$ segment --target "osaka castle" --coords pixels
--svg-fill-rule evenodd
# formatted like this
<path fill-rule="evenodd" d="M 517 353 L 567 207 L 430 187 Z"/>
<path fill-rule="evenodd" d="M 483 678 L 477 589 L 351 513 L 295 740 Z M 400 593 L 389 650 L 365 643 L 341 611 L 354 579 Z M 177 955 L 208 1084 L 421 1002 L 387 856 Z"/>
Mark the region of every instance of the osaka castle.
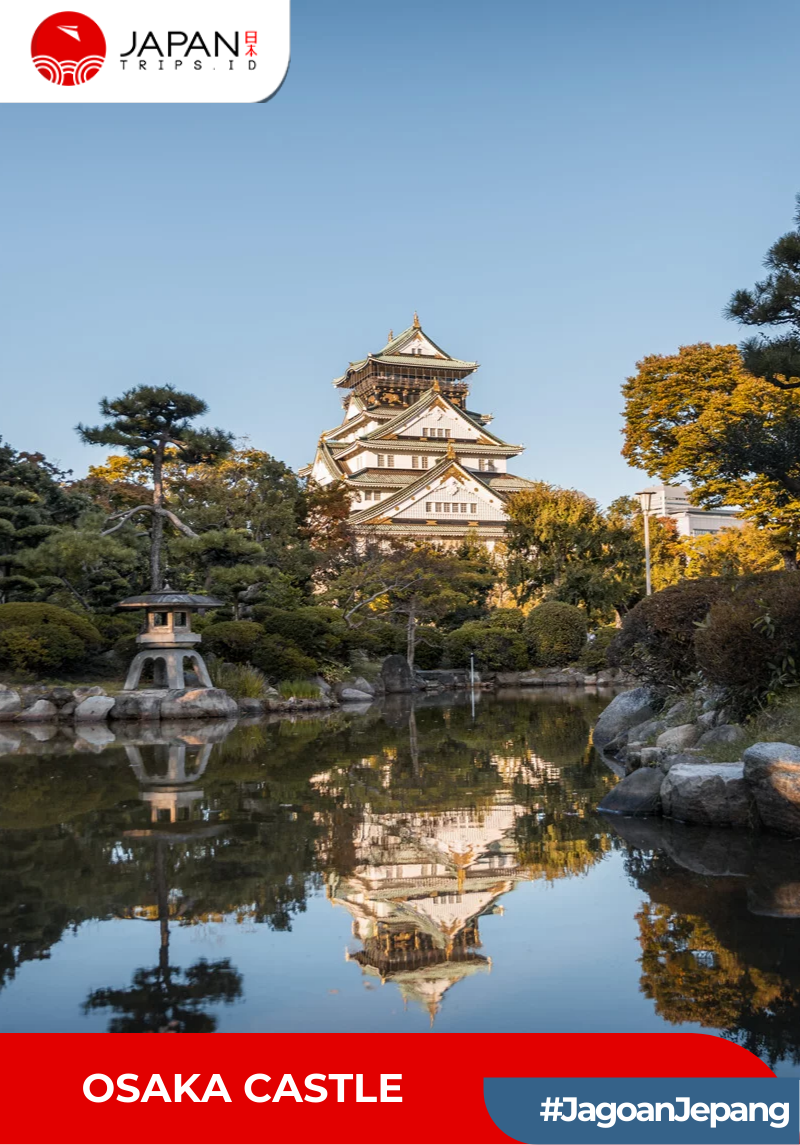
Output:
<path fill-rule="evenodd" d="M 505 534 L 507 496 L 534 484 L 507 471 L 508 460 L 522 453 L 524 446 L 507 443 L 487 429 L 493 416 L 468 409 L 469 378 L 479 364 L 451 357 L 425 334 L 415 313 L 412 325 L 396 337 L 390 332 L 386 346 L 349 365 L 345 374 L 332 382 L 343 394 L 344 421 L 321 435 L 313 463 L 299 471 L 323 486 L 341 480 L 351 492 L 352 523 L 358 534 L 389 540 L 429 541 L 453 548 L 469 535 L 492 550 Z"/>

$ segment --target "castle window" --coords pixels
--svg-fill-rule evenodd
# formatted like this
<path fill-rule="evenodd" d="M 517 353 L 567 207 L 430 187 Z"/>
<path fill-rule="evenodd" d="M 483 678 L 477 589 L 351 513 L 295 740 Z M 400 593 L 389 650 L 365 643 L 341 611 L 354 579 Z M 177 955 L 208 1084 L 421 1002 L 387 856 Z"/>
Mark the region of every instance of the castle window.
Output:
<path fill-rule="evenodd" d="M 387 455 L 387 461 L 388 467 L 394 467 L 395 463 L 395 455 Z"/>
<path fill-rule="evenodd" d="M 450 510 L 450 503 L 445 502 L 442 506 L 444 512 L 449 512 Z"/>
<path fill-rule="evenodd" d="M 428 515 L 429 514 L 433 511 L 433 503 L 429 502 L 425 502 L 425 511 Z"/>
<path fill-rule="evenodd" d="M 419 468 L 419 460 L 417 456 L 412 456 L 412 468 L 415 469 Z"/>
<path fill-rule="evenodd" d="M 462 502 L 461 507 L 461 512 L 463 513 L 467 513 L 467 504 Z"/>
<path fill-rule="evenodd" d="M 436 502 L 438 503 L 435 503 L 435 512 L 439 514 L 442 510 L 442 505 L 440 502 Z"/>
<path fill-rule="evenodd" d="M 386 459 L 385 455 L 377 455 L 377 461 L 378 467 L 385 467 L 386 463 Z M 482 469 L 482 464 L 481 467 Z"/>
<path fill-rule="evenodd" d="M 474 516 L 477 512 L 477 504 L 475 503 L 470 503 L 470 513 Z"/>
<path fill-rule="evenodd" d="M 446 438 L 450 438 L 451 434 L 451 433 L 450 429 L 445 429 L 444 432 L 444 437 Z"/>

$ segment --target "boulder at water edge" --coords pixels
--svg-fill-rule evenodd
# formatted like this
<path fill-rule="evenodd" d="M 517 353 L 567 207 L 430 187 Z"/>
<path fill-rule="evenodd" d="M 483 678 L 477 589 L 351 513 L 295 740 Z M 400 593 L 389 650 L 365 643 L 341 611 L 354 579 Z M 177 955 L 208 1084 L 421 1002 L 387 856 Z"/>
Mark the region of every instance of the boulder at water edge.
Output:
<path fill-rule="evenodd" d="M 743 755 L 745 777 L 754 799 L 761 823 L 768 829 L 787 835 L 800 835 L 800 746 L 782 743 L 758 743 L 747 749 Z"/>
<path fill-rule="evenodd" d="M 601 750 L 623 732 L 654 717 L 658 711 L 659 702 L 654 692 L 648 687 L 638 687 L 617 695 L 601 714 L 594 729 L 593 738 L 594 745 Z"/>
<path fill-rule="evenodd" d="M 238 704 L 225 690 L 214 688 L 198 688 L 176 695 L 172 693 L 173 697 L 162 699 L 160 710 L 161 719 L 204 718 L 214 718 L 221 719 L 236 717 L 238 713 Z"/>
<path fill-rule="evenodd" d="M 105 720 L 115 705 L 115 698 L 104 695 L 94 695 L 82 700 L 74 710 L 74 718 L 76 722 L 86 721 L 92 723 L 97 723 Z"/>
<path fill-rule="evenodd" d="M 386 693 L 404 693 L 414 691 L 415 685 L 412 670 L 404 656 L 397 654 L 389 656 L 384 660 L 381 671 L 381 675 Z"/>
<path fill-rule="evenodd" d="M 599 805 L 598 811 L 638 817 L 653 816 L 661 814 L 661 797 L 660 793 L 663 775 L 659 769 L 645 767 L 633 772 L 624 778 L 613 788 L 606 795 Z"/>
<path fill-rule="evenodd" d="M 750 802 L 744 776 L 743 763 L 723 764 L 682 764 L 672 766 L 663 781 L 661 792 L 663 814 L 685 823 L 724 826 L 747 826 L 750 816 Z"/>

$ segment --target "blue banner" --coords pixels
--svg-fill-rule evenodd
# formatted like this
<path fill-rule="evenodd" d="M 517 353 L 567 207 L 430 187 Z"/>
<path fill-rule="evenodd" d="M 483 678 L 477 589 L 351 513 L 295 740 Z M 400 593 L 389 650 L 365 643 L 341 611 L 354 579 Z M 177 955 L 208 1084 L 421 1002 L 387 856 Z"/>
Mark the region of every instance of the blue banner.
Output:
<path fill-rule="evenodd" d="M 484 1102 L 493 1121 L 505 1133 L 520 1142 L 548 1145 L 579 1145 L 602 1142 L 608 1145 L 679 1143 L 693 1145 L 714 1142 L 718 1145 L 759 1145 L 772 1141 L 776 1145 L 797 1145 L 800 1131 L 800 1085 L 796 1079 L 752 1078 L 489 1078 L 484 1079 Z"/>

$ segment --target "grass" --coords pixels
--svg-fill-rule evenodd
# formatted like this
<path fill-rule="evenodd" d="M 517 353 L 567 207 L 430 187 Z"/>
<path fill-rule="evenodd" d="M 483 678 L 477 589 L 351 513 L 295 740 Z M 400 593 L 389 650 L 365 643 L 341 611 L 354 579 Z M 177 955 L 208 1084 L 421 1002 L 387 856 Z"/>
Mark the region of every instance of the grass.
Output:
<path fill-rule="evenodd" d="M 742 735 L 736 743 L 728 745 L 720 745 L 701 749 L 704 755 L 716 762 L 728 762 L 740 760 L 744 751 L 755 743 L 766 742 L 778 742 L 800 745 L 800 690 L 793 690 L 785 693 L 780 699 L 748 719 L 743 726 Z"/>
<path fill-rule="evenodd" d="M 269 686 L 268 680 L 261 671 L 250 665 L 237 665 L 225 662 L 215 657 L 208 656 L 207 663 L 213 686 L 223 689 L 236 699 L 249 698 L 263 699 Z"/>
<path fill-rule="evenodd" d="M 302 699 L 318 699 L 320 695 L 320 690 L 318 686 L 306 680 L 289 680 L 285 681 L 281 681 L 278 686 L 278 692 L 283 699 L 295 698 Z"/>

